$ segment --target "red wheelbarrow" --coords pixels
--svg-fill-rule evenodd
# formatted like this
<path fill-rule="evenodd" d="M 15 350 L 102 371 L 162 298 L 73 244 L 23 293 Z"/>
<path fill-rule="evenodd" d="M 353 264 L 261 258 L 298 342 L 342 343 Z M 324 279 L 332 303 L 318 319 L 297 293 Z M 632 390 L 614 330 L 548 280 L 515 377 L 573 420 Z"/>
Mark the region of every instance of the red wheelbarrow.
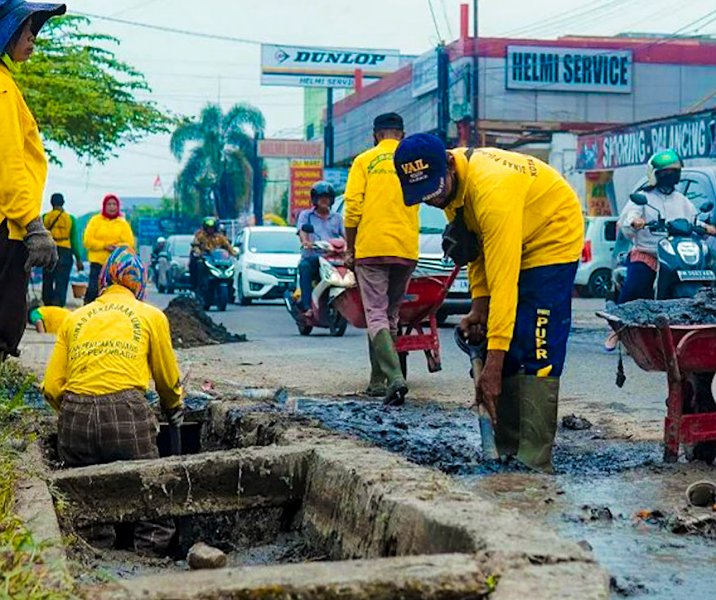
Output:
<path fill-rule="evenodd" d="M 601 312 L 597 314 L 607 320 L 639 367 L 648 371 L 663 371 L 667 373 L 668 388 L 667 411 L 664 428 L 664 461 L 669 462 L 677 461 L 680 444 L 692 445 L 701 442 L 716 441 L 716 412 L 694 412 L 694 376 L 701 373 L 716 373 L 716 325 L 670 325 L 664 317 L 658 317 L 656 325 L 626 325 L 615 316 Z"/>
<path fill-rule="evenodd" d="M 448 292 L 461 268 L 457 266 L 447 275 L 416 276 L 411 279 L 399 313 L 399 332 L 395 343 L 404 376 L 407 376 L 407 356 L 409 352 L 423 351 L 426 357 L 428 371 L 432 373 L 441 370 L 440 345 L 437 324 L 436 313 L 443 303 Z M 358 288 L 349 288 L 334 299 L 334 305 L 350 324 L 358 328 L 367 328 L 361 296 Z"/>

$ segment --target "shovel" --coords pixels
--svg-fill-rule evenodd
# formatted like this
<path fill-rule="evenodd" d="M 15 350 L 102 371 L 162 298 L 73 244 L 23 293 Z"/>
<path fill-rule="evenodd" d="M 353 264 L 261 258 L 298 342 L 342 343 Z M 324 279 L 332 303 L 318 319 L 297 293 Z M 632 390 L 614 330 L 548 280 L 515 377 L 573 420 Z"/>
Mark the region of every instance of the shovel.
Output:
<path fill-rule="evenodd" d="M 483 455 L 485 459 L 495 461 L 499 460 L 499 455 L 496 445 L 493 424 L 490 416 L 484 404 L 480 403 L 476 405 L 478 415 L 482 449 Z M 476 389 L 483 365 L 483 359 L 485 348 L 485 344 L 473 345 L 463 338 L 463 334 L 459 327 L 456 327 L 454 331 L 455 340 L 459 348 L 464 352 L 469 355 L 471 363 L 471 373 Z"/>

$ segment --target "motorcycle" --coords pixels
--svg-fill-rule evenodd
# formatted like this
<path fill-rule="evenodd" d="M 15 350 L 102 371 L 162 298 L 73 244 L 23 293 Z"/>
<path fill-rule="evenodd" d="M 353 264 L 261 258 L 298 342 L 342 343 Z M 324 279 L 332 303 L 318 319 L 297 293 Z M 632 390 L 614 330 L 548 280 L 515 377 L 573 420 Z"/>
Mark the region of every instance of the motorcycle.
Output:
<path fill-rule="evenodd" d="M 658 218 L 645 225 L 651 232 L 665 234 L 658 244 L 657 252 L 658 266 L 656 282 L 655 299 L 660 300 L 693 297 L 702 287 L 712 285 L 716 279 L 716 275 L 710 267 L 709 251 L 704 239 L 707 234 L 704 228 L 697 223 L 698 215 L 691 224 L 687 219 L 682 218 L 666 221 L 655 207 L 649 205 L 647 197 L 640 193 L 630 194 L 630 199 L 639 206 L 649 206 L 657 212 Z M 710 213 L 714 203 L 708 202 L 700 207 L 700 214 Z"/>
<path fill-rule="evenodd" d="M 300 297 L 300 287 L 297 280 L 297 288 L 295 292 L 286 291 L 284 295 L 284 302 L 288 311 L 296 323 L 300 334 L 304 336 L 310 335 L 314 327 L 328 328 L 331 336 L 340 337 L 344 335 L 348 324 L 346 320 L 335 308 L 334 301 L 346 288 L 355 287 L 356 283 L 354 274 L 344 265 L 343 256 L 346 248 L 345 239 L 334 239 L 329 241 L 314 241 L 314 248 L 322 253 L 319 257 L 319 280 L 314 283 L 311 301 L 311 311 L 309 315 L 303 314 L 299 309 L 297 304 Z M 306 233 L 313 233 L 313 225 L 307 224 L 301 228 Z"/>
<path fill-rule="evenodd" d="M 152 277 L 159 293 L 165 293 L 169 287 L 169 279 L 170 257 L 168 251 L 162 249 L 155 257 L 152 263 L 151 268 Z"/>
<path fill-rule="evenodd" d="M 228 303 L 233 297 L 233 285 L 235 264 L 229 252 L 224 249 L 215 249 L 204 254 L 201 258 L 200 267 L 203 271 L 199 288 L 199 298 L 203 305 L 204 310 L 209 310 L 214 304 L 221 311 L 225 311 Z"/>

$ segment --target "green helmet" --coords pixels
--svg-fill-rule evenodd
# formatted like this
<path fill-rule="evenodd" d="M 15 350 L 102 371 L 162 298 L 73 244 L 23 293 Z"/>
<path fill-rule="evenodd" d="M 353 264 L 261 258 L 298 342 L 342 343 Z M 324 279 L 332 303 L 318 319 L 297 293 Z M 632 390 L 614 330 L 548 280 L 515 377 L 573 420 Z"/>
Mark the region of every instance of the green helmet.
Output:
<path fill-rule="evenodd" d="M 676 151 L 672 149 L 668 149 L 656 153 L 649 158 L 647 165 L 647 178 L 649 186 L 657 186 L 658 182 L 657 175 L 658 172 L 666 169 L 683 169 L 683 163 L 680 157 Z"/>
<path fill-rule="evenodd" d="M 208 216 L 203 219 L 202 224 L 203 228 L 207 229 L 210 228 L 216 228 L 217 226 L 217 219 L 212 216 Z"/>

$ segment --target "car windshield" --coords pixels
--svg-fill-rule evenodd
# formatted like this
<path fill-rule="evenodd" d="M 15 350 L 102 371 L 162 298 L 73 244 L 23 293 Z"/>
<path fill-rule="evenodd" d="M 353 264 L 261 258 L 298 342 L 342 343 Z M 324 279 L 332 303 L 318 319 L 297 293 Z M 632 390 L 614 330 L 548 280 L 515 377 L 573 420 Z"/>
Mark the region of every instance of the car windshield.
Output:
<path fill-rule="evenodd" d="M 184 257 L 189 257 L 191 248 L 191 243 L 193 239 L 193 236 L 185 236 L 187 237 L 175 238 L 172 244 L 171 251 L 175 256 Z"/>
<path fill-rule="evenodd" d="M 420 234 L 442 234 L 447 223 L 447 220 L 443 210 L 426 204 L 421 204 L 419 212 L 420 226 Z"/>
<path fill-rule="evenodd" d="M 295 254 L 300 252 L 300 243 L 297 234 L 293 231 L 285 231 L 252 231 L 250 234 L 248 248 L 250 252 L 255 253 L 288 254 Z"/>

